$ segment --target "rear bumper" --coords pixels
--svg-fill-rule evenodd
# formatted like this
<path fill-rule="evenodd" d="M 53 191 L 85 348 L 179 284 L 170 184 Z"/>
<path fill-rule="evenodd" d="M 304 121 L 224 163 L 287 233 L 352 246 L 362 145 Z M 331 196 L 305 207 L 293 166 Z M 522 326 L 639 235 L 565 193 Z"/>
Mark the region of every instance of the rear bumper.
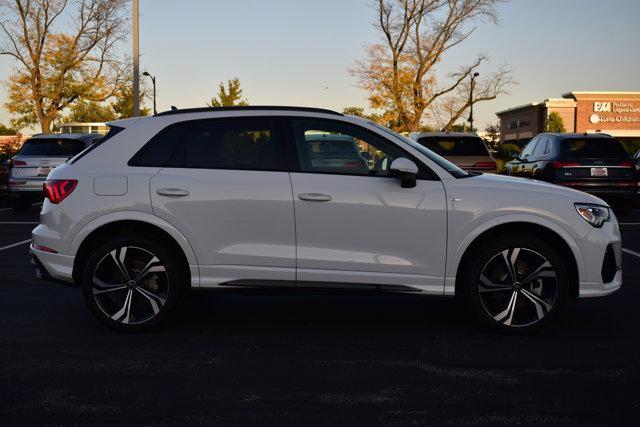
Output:
<path fill-rule="evenodd" d="M 636 198 L 638 194 L 638 186 L 620 187 L 613 187 L 594 185 L 556 182 L 557 185 L 563 186 L 585 192 L 603 198 Z"/>
<path fill-rule="evenodd" d="M 56 253 L 51 253 L 38 250 L 34 248 L 32 243 L 30 248 L 31 258 L 31 264 L 36 268 L 36 277 L 43 280 L 51 282 L 59 283 L 71 286 L 77 286 L 72 277 L 74 261 L 74 257 L 72 256 Z"/>

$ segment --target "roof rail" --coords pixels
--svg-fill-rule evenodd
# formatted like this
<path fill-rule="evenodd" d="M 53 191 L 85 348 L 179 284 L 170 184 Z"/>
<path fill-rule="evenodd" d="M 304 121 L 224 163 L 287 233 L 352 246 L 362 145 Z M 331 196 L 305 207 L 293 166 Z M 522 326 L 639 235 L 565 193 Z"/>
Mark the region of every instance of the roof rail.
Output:
<path fill-rule="evenodd" d="M 329 114 L 343 116 L 341 113 L 331 110 L 318 108 L 304 107 L 280 106 L 242 106 L 220 107 L 206 107 L 194 108 L 178 109 L 172 106 L 172 110 L 160 112 L 154 115 L 154 117 L 188 113 L 211 112 L 238 111 L 265 111 L 284 110 L 305 112 L 309 112 Z"/>

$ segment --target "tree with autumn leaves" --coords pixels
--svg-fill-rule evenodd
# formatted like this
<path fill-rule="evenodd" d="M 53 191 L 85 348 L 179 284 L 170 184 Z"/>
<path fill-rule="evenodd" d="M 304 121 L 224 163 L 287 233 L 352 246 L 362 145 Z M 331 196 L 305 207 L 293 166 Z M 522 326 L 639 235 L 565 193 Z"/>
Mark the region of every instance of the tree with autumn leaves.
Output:
<path fill-rule="evenodd" d="M 464 42 L 473 32 L 475 23 L 481 20 L 497 22 L 496 6 L 503 0 L 375 0 L 376 18 L 374 25 L 381 37 L 381 41 L 367 47 L 365 58 L 355 63 L 350 70 L 360 86 L 369 94 L 369 103 L 373 109 L 382 111 L 382 122 L 400 131 L 416 131 L 421 128 L 423 119 L 428 115 L 444 129 L 448 129 L 460 119 L 471 104 L 494 99 L 514 83 L 509 69 L 504 66 L 476 82 L 474 100 L 470 101 L 469 92 L 470 77 L 480 66 L 488 61 L 488 55 L 479 54 L 475 60 L 449 75 L 446 82 L 440 82 L 436 76 L 437 67 L 448 51 Z"/>
<path fill-rule="evenodd" d="M 6 84 L 8 92 L 7 110 L 16 117 L 12 124 L 18 128 L 38 124 L 43 132 L 50 132 L 53 121 L 59 117 L 64 109 L 71 106 L 78 100 L 85 102 L 103 102 L 122 91 L 127 82 L 129 68 L 123 60 L 116 55 L 116 48 L 126 35 L 125 0 L 0 0 L 0 12 L 4 18 L 0 23 L 0 35 L 2 39 L 0 54 L 12 57 L 16 62 L 16 68 Z M 70 15 L 74 24 L 69 33 L 57 32 L 57 23 Z"/>

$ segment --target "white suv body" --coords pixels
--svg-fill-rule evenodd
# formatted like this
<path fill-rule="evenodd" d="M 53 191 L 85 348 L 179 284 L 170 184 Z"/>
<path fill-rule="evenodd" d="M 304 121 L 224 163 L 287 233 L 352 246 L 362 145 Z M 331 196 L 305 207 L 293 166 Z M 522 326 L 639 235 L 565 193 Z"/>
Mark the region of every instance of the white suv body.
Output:
<path fill-rule="evenodd" d="M 138 257 L 158 260 L 152 283 L 136 282 L 124 271 L 122 280 L 107 272 L 113 283 L 95 277 L 104 269 L 110 248 L 103 249 L 102 260 L 91 261 L 98 249 L 118 237 L 125 249 L 110 252 L 116 266 L 128 268 L 125 250 L 146 243 L 127 244 L 130 234 L 160 240 L 170 248 L 166 257 L 185 261 L 180 275 L 192 288 L 215 289 L 258 287 L 322 287 L 407 292 L 425 295 L 454 295 L 468 288 L 469 305 L 484 308 L 487 322 L 503 329 L 530 329 L 544 323 L 567 296 L 586 297 L 607 295 L 621 287 L 621 244 L 618 223 L 604 201 L 588 194 L 542 182 L 489 174 L 469 175 L 420 146 L 367 120 L 316 109 L 267 107 L 175 111 L 150 117 L 123 120 L 109 124 L 119 132 L 51 172 L 47 182 L 78 181 L 70 193 L 59 203 L 44 202 L 31 249 L 40 277 L 84 286 L 88 302 L 99 319 L 116 328 L 132 329 L 152 326 L 163 318 L 168 292 L 159 299 L 143 293 L 163 288 L 172 278 L 162 276 L 169 268 L 152 246 L 139 249 Z M 343 170 L 315 170 L 304 162 L 304 152 L 315 148 L 300 138 L 320 132 L 348 135 L 358 140 L 361 148 L 391 153 L 368 176 Z M 140 156 L 179 139 L 169 150 L 173 165 L 148 155 L 147 164 L 161 162 L 163 166 L 139 165 Z M 136 318 L 128 313 L 136 294 L 151 305 L 152 314 Z M 122 303 L 94 301 L 93 296 L 109 292 L 121 293 Z M 555 269 L 540 273 L 529 284 L 518 281 L 551 262 Z M 219 144 L 218 159 L 207 164 L 208 144 Z M 483 300 L 487 285 L 495 292 L 498 302 Z M 516 308 L 532 312 L 518 322 Z M 607 215 L 590 224 L 584 215 Z M 493 251 L 506 260 L 500 268 L 500 257 L 484 259 Z M 254 163 L 236 157 L 252 152 Z M 477 269 L 476 278 L 464 276 Z M 579 213 L 575 204 L 587 206 Z"/>

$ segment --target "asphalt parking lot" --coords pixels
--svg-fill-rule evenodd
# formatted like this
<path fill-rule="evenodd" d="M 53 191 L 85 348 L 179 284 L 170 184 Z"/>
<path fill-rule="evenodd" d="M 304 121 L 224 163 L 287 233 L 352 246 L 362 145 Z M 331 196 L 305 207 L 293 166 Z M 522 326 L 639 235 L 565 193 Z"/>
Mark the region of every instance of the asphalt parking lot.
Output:
<path fill-rule="evenodd" d="M 571 302 L 561 320 L 539 334 L 523 336 L 499 336 L 475 326 L 453 300 L 402 296 L 345 295 L 192 295 L 177 319 L 156 333 L 131 335 L 112 333 L 93 320 L 78 290 L 36 280 L 27 258 L 27 243 L 38 216 L 37 208 L 21 215 L 0 208 L 0 423 L 5 424 L 87 422 L 265 424 L 488 424 L 578 423 L 583 424 L 636 424 L 640 408 L 640 210 L 621 218 L 624 252 L 624 289 L 607 298 Z"/>

